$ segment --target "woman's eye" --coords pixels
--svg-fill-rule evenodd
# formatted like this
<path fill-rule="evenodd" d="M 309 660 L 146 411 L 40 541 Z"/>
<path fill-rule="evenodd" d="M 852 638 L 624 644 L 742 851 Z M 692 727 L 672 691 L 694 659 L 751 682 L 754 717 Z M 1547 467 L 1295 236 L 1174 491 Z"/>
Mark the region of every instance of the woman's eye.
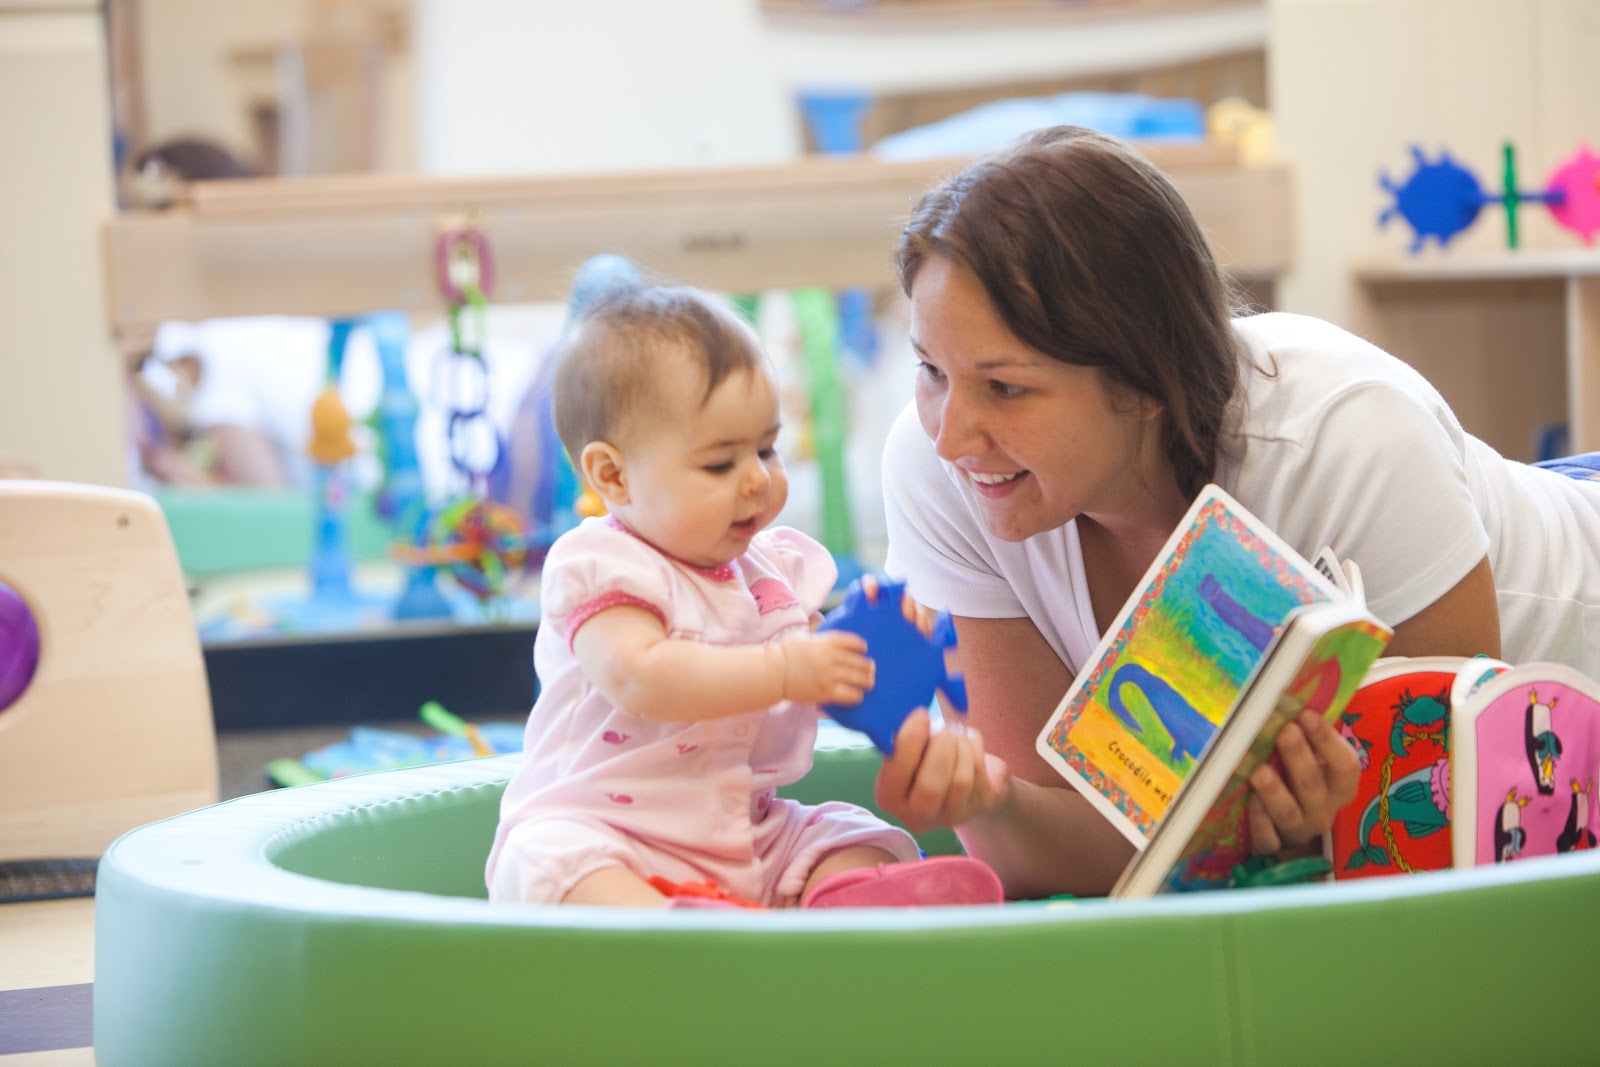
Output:
<path fill-rule="evenodd" d="M 1022 387 L 996 380 L 991 380 L 990 385 L 992 392 L 1003 398 L 1014 398 L 1022 395 L 1025 391 Z"/>
<path fill-rule="evenodd" d="M 941 381 L 945 378 L 942 371 L 936 367 L 924 361 L 919 361 L 919 371 L 933 381 Z"/>

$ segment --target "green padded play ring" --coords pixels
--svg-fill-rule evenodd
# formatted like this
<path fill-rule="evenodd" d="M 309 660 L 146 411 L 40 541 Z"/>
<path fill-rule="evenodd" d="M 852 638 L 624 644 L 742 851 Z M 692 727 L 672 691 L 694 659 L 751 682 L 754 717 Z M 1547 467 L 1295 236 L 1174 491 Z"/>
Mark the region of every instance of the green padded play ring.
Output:
<path fill-rule="evenodd" d="M 101 1067 L 264 1064 L 723 1063 L 740 1064 L 1130 1062 L 1499 1062 L 1589 1060 L 1594 1054 L 1594 948 L 1600 944 L 1600 852 L 1461 872 L 1155 899 L 893 911 L 646 911 L 489 905 L 482 897 L 482 865 L 513 756 L 369 775 L 242 798 L 129 832 L 102 859 L 96 905 L 94 1048 Z M 855 748 L 823 752 L 805 787 L 869 797 L 876 758 Z"/>

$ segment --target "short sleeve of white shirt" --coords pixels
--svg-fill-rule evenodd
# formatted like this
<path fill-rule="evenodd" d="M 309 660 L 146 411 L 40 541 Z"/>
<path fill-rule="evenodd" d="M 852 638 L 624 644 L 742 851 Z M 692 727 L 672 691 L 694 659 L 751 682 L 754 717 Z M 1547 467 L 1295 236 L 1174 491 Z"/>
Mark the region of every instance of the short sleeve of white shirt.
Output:
<path fill-rule="evenodd" d="M 1454 587 L 1489 552 L 1489 538 L 1465 469 L 1466 434 L 1432 386 L 1404 364 L 1354 336 L 1318 320 L 1283 314 L 1240 320 L 1240 335 L 1271 352 L 1275 376 L 1251 375 L 1242 461 L 1233 469 L 1224 463 L 1217 480 L 1308 558 L 1325 545 L 1359 565 L 1370 609 L 1391 626 L 1407 620 Z"/>

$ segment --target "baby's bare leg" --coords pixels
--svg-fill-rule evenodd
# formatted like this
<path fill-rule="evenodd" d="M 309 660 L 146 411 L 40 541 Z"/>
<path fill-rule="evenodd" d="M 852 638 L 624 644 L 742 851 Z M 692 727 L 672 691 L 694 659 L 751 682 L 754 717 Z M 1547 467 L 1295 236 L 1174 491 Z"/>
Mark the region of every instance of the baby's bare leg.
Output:
<path fill-rule="evenodd" d="M 827 855 L 811 873 L 800 895 L 801 900 L 818 882 L 831 875 L 842 871 L 900 862 L 898 857 L 884 849 L 865 845 L 848 847 Z"/>
<path fill-rule="evenodd" d="M 563 904 L 660 908 L 665 906 L 668 898 L 631 870 L 620 866 L 601 868 L 579 880 L 562 900 Z"/>

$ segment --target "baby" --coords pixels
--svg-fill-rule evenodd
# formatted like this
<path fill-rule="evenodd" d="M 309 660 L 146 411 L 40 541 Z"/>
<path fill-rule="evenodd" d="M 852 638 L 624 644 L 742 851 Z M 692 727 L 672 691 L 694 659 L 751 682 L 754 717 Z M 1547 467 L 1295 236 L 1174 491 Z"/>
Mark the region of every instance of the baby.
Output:
<path fill-rule="evenodd" d="M 825 548 L 791 528 L 768 528 L 787 500 L 787 477 L 775 447 L 780 428 L 778 389 L 754 332 L 733 311 L 693 288 L 640 287 L 615 295 L 589 312 L 558 353 L 552 393 L 557 430 L 582 479 L 609 508 L 557 539 L 544 564 L 535 661 L 542 688 L 527 725 L 524 762 L 505 792 L 486 875 L 491 900 L 651 907 L 700 905 L 725 899 L 768 906 L 998 903 L 999 883 L 987 866 L 963 856 L 924 861 L 909 834 L 845 802 L 806 806 L 775 795 L 810 770 L 820 702 L 855 705 L 873 685 L 875 667 L 858 635 L 812 632 L 837 570 Z"/>

